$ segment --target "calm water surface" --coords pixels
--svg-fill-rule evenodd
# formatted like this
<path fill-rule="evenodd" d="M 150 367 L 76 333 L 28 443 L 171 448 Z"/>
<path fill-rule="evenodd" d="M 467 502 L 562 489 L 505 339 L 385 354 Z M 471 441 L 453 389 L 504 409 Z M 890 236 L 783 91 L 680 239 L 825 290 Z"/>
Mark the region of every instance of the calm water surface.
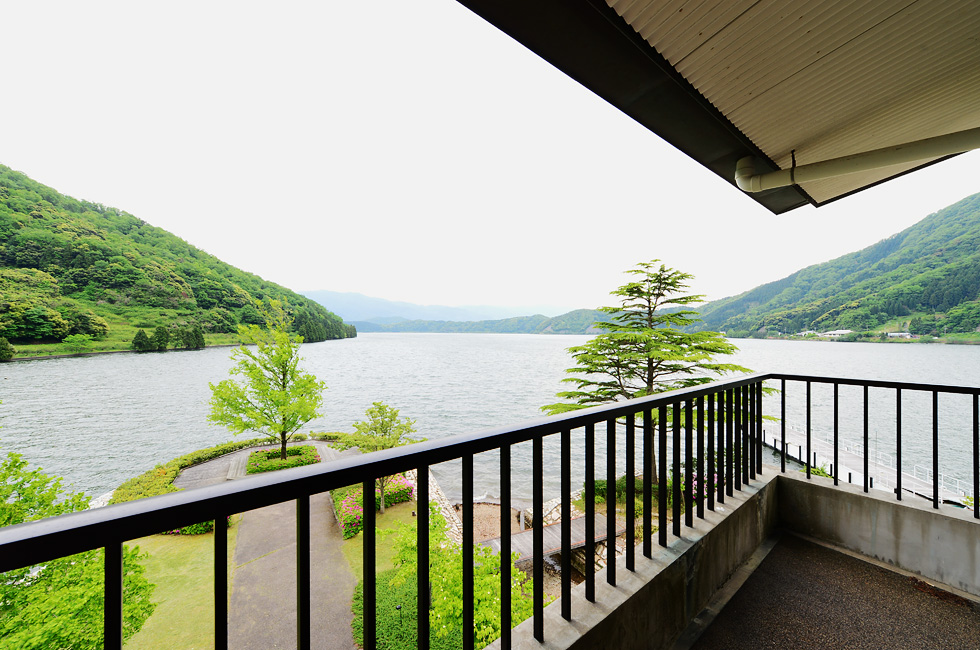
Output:
<path fill-rule="evenodd" d="M 22 452 L 28 460 L 92 495 L 104 494 L 126 479 L 184 453 L 233 439 L 229 432 L 206 423 L 208 384 L 226 378 L 230 365 L 228 348 L 158 354 L 123 354 L 10 363 L 0 366 L 0 451 Z M 433 439 L 541 418 L 540 405 L 552 402 L 571 360 L 564 349 L 588 340 L 583 336 L 463 334 L 361 334 L 358 338 L 307 345 L 302 350 L 306 367 L 327 383 L 323 417 L 310 423 L 303 431 L 347 431 L 373 401 L 384 400 L 415 420 L 420 434 Z M 970 385 L 980 385 L 980 347 L 740 340 L 737 362 L 754 370 Z M 929 407 L 927 396 L 909 395 L 903 405 L 907 454 L 928 453 Z M 887 452 L 894 436 L 894 397 L 873 396 L 878 449 Z M 497 495 L 496 454 L 487 454 L 476 464 L 476 495 Z M 529 451 L 524 444 L 514 450 L 514 496 L 530 497 Z M 967 478 L 967 458 L 959 458 L 966 434 L 943 429 L 944 457 L 959 462 L 955 469 Z M 450 498 L 458 496 L 458 466 L 448 464 L 437 467 L 437 475 Z M 803 389 L 791 387 L 789 419 L 802 425 Z M 828 407 L 830 392 L 814 389 L 815 409 Z M 546 498 L 558 495 L 557 470 L 549 475 Z M 859 435 L 860 421 L 845 420 L 846 436 Z M 852 395 L 842 388 L 842 402 L 860 400 L 860 391 Z M 965 407 L 950 402 L 954 413 Z"/>

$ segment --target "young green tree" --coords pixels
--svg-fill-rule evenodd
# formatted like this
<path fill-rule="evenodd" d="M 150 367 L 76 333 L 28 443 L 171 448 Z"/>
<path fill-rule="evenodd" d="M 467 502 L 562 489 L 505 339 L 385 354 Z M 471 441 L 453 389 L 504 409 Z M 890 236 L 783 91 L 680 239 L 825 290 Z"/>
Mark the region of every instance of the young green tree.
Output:
<path fill-rule="evenodd" d="M 683 328 L 698 322 L 697 312 L 684 307 L 703 301 L 703 296 L 685 294 L 691 275 L 667 267 L 655 259 L 627 271 L 636 278 L 610 293 L 620 299 L 619 306 L 599 308 L 611 318 L 595 324 L 602 332 L 583 345 L 568 348 L 577 365 L 565 372 L 575 375 L 561 380 L 575 385 L 575 389 L 558 393 L 565 401 L 541 407 L 550 415 L 712 382 L 718 374 L 750 371 L 737 364 L 714 362 L 716 356 L 733 354 L 738 349 L 717 332 L 684 332 Z"/>
<path fill-rule="evenodd" d="M 209 384 L 212 392 L 208 421 L 226 426 L 236 435 L 246 431 L 256 431 L 280 443 L 282 460 L 287 458 L 286 446 L 293 433 L 311 420 L 321 415 L 322 392 L 327 387 L 312 374 L 299 368 L 299 349 L 303 339 L 289 333 L 290 320 L 279 301 L 271 301 L 265 313 L 266 329 L 254 325 L 240 326 L 238 330 L 243 345 L 233 350 L 231 357 L 236 363 L 229 372 L 242 378 L 241 382 L 229 379 L 216 384 Z"/>
<path fill-rule="evenodd" d="M 43 565 L 10 571 L 0 577 L 0 650 L 24 650 L 56 648 L 94 650 L 103 648 L 103 550 L 95 550 L 47 562 Z M 8 453 L 6 459 L 0 461 L 0 527 L 87 509 L 89 499 L 83 494 L 63 491 L 60 478 L 49 477 L 39 469 L 29 470 L 21 454 Z M 151 598 L 154 586 L 145 579 L 139 548 L 124 547 L 124 616 L 123 636 L 126 640 L 139 630 L 156 607 Z"/>
<path fill-rule="evenodd" d="M 410 437 L 416 432 L 414 420 L 399 417 L 399 410 L 379 401 L 374 403 L 365 413 L 367 420 L 354 422 L 354 434 L 340 434 L 334 446 L 343 449 L 355 447 L 366 453 L 405 445 L 421 441 Z M 380 513 L 385 513 L 384 489 L 392 477 L 378 477 L 377 486 L 381 493 Z"/>

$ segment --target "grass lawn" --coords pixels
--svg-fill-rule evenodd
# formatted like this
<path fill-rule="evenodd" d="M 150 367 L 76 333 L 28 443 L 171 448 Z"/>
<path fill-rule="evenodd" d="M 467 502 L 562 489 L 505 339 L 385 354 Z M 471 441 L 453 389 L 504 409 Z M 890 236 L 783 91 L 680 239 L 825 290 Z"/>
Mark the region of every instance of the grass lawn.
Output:
<path fill-rule="evenodd" d="M 129 545 L 137 545 L 149 556 L 145 561 L 147 579 L 156 586 L 151 600 L 159 604 L 142 629 L 125 644 L 126 649 L 150 650 L 179 648 L 189 650 L 214 648 L 213 550 L 214 546 L 213 533 L 194 536 L 156 535 L 132 541 Z M 234 551 L 240 515 L 234 515 L 228 533 L 228 576 L 232 575 Z"/>
<path fill-rule="evenodd" d="M 413 500 L 386 507 L 385 514 L 377 513 L 377 523 L 376 530 L 383 530 L 392 529 L 399 523 L 412 524 L 415 520 L 411 513 L 417 510 L 417 502 Z M 358 534 L 354 537 L 345 541 L 342 549 L 344 556 L 356 579 L 361 580 L 363 571 L 363 550 L 362 535 Z M 376 546 L 376 559 L 377 573 L 393 568 L 393 559 L 394 551 L 391 544 L 379 541 Z"/>

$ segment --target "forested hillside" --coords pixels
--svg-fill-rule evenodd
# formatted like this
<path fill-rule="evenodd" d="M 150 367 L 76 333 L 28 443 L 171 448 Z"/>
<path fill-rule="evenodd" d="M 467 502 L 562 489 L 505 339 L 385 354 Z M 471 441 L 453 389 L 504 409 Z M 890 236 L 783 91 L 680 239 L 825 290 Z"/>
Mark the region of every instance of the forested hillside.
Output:
<path fill-rule="evenodd" d="M 87 335 L 98 341 L 112 335 L 115 327 L 131 339 L 136 328 L 164 327 L 176 330 L 199 326 L 206 333 L 235 332 L 239 323 L 263 323 L 257 304 L 270 298 L 287 302 L 297 332 L 310 342 L 355 336 L 355 329 L 317 303 L 280 286 L 230 266 L 173 235 L 120 210 L 68 197 L 0 164 L 0 335 L 15 343 L 58 342 L 73 334 Z"/>
<path fill-rule="evenodd" d="M 573 311 L 551 318 L 541 315 L 492 320 L 474 321 L 435 321 L 407 320 L 385 325 L 362 322 L 355 323 L 360 331 L 367 332 L 492 333 L 574 334 L 595 333 L 593 325 L 597 320 L 606 320 L 608 316 L 598 311 L 582 309 Z"/>
<path fill-rule="evenodd" d="M 949 332 L 974 332 L 980 326 L 980 193 L 933 214 L 911 227 L 870 247 L 826 263 L 808 267 L 776 282 L 769 283 L 737 296 L 709 303 L 701 307 L 702 328 L 726 331 L 731 336 L 761 335 L 775 332 L 792 333 L 807 330 L 823 331 L 843 329 L 868 332 L 898 318 L 914 333 Z"/>

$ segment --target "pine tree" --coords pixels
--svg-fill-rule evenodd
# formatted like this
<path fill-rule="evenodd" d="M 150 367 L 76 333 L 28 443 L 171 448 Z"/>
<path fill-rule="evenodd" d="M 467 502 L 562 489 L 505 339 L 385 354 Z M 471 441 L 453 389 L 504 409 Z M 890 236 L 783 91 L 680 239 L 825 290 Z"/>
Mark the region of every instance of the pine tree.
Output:
<path fill-rule="evenodd" d="M 0 336 L 0 362 L 4 361 L 8 361 L 12 359 L 14 355 L 15 349 L 9 342 L 6 338 Z"/>
<path fill-rule="evenodd" d="M 152 349 L 159 351 L 166 351 L 170 340 L 169 332 L 165 326 L 159 326 L 155 329 L 152 341 L 153 346 Z"/>
<path fill-rule="evenodd" d="M 139 329 L 132 342 L 132 348 L 139 352 L 144 352 L 156 349 L 143 329 Z"/>
<path fill-rule="evenodd" d="M 658 264 L 659 260 L 652 260 L 626 272 L 639 278 L 618 288 L 610 294 L 620 298 L 619 306 L 599 308 L 611 319 L 594 324 L 602 332 L 583 345 L 568 348 L 577 365 L 565 371 L 576 376 L 561 380 L 576 385 L 576 389 L 557 393 L 565 401 L 541 407 L 550 415 L 707 383 L 715 380 L 714 376 L 730 372 L 750 372 L 742 366 L 714 362 L 714 356 L 733 354 L 738 349 L 717 332 L 684 332 L 684 328 L 700 321 L 696 312 L 684 307 L 703 301 L 703 296 L 683 294 L 692 276 Z"/>

